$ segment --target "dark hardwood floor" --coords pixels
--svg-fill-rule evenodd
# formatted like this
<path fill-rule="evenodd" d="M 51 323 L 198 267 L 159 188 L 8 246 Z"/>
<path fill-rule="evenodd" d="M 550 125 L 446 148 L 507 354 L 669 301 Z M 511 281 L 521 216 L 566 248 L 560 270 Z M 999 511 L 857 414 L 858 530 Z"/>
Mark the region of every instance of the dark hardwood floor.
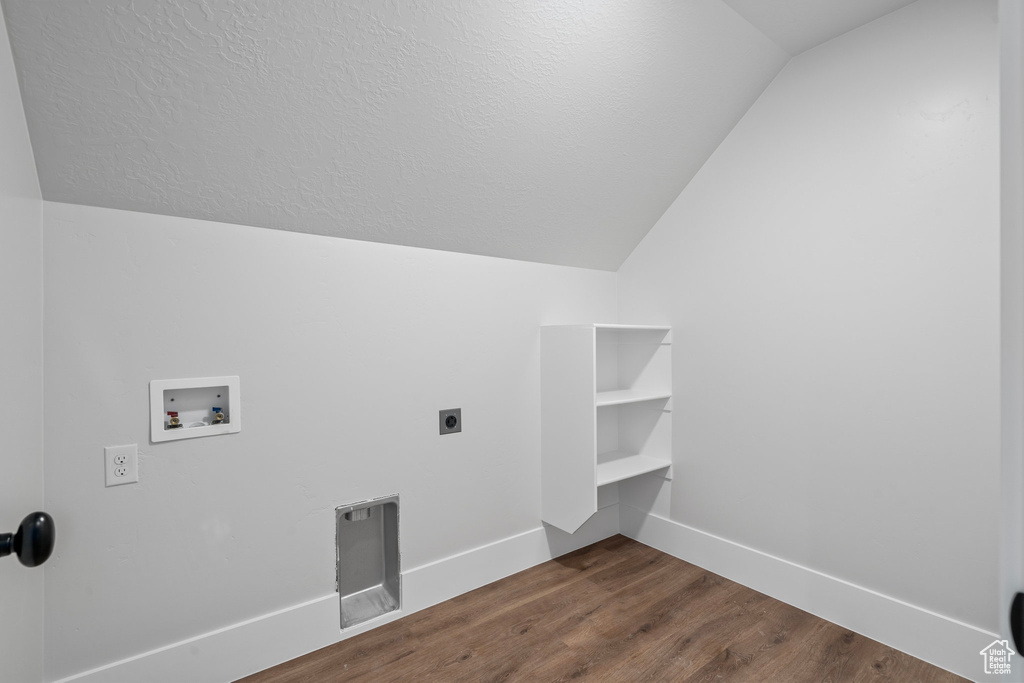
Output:
<path fill-rule="evenodd" d="M 349 639 L 243 679 L 247 683 L 274 683 L 298 681 L 571 681 L 809 681 L 946 682 L 965 680 L 941 669 L 622 536 L 616 536 Z"/>

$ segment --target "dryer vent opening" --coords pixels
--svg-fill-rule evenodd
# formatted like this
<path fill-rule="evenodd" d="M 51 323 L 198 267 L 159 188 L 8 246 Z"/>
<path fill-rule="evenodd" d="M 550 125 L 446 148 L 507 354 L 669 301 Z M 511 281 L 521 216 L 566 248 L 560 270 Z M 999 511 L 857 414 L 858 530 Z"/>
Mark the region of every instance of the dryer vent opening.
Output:
<path fill-rule="evenodd" d="M 346 629 L 401 608 L 401 579 L 399 541 L 399 499 L 397 495 L 336 507 L 337 583 L 340 598 L 341 628 Z"/>

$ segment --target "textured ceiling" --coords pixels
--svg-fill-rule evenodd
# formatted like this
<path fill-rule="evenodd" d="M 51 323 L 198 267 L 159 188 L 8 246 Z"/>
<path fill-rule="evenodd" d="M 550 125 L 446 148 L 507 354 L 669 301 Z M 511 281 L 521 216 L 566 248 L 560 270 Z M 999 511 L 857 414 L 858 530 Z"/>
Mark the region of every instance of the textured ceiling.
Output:
<path fill-rule="evenodd" d="M 789 58 L 754 6 L 793 7 L 906 4 L 888 0 L 729 1 L 746 19 L 721 0 L 519 0 L 512 2 L 449 0 L 3 0 L 44 199 L 608 270 L 618 267 Z"/>
<path fill-rule="evenodd" d="M 790 54 L 794 56 L 808 49 L 912 3 L 916 0 L 723 0 Z"/>

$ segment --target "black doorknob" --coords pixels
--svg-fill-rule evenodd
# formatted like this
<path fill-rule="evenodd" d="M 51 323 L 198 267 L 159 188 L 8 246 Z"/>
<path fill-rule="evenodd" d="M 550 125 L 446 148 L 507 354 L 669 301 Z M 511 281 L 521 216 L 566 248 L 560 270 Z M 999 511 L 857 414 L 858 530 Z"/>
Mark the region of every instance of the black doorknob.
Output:
<path fill-rule="evenodd" d="M 1024 642 L 1024 593 L 1017 592 L 1011 604 L 1010 618 L 1011 634 L 1019 653 Z"/>
<path fill-rule="evenodd" d="M 33 512 L 24 518 L 16 533 L 6 533 L 0 534 L 0 558 L 15 552 L 22 564 L 29 567 L 35 567 L 46 561 L 50 556 L 54 547 L 55 539 L 55 526 L 52 517 L 44 512 Z"/>

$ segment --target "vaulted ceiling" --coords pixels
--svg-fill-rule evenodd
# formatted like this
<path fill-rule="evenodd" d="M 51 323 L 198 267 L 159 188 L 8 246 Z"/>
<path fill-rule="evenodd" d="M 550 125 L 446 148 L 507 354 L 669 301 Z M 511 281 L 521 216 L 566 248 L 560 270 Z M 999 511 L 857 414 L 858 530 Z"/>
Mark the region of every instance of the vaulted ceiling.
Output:
<path fill-rule="evenodd" d="M 907 0 L 537 0 L 74 0 L 3 0 L 44 199 L 534 261 L 615 270 L 791 56 L 911 2 Z"/>

